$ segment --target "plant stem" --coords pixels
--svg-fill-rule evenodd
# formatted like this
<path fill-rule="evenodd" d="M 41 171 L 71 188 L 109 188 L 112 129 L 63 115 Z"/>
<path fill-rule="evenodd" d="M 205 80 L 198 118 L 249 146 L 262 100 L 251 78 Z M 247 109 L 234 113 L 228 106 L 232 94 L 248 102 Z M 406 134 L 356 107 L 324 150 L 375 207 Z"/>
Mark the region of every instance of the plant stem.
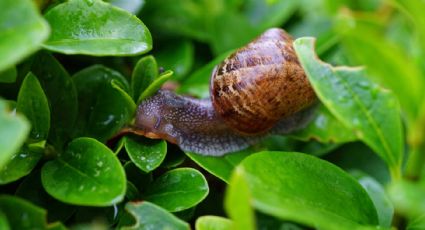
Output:
<path fill-rule="evenodd" d="M 425 164 L 425 143 L 423 142 L 416 146 L 411 146 L 411 150 L 409 154 L 408 160 L 406 166 L 406 177 L 409 179 L 414 180 L 418 180 L 420 177 L 421 172 Z"/>
<path fill-rule="evenodd" d="M 405 174 L 408 179 L 415 180 L 419 179 L 423 168 L 425 164 L 425 115 L 423 115 L 414 123 L 410 127 L 411 131 L 408 136 L 408 141 L 410 149 L 408 158 L 406 166 L 406 174 Z M 424 110 L 422 109 L 420 114 L 425 114 Z M 421 106 L 424 108 L 425 106 Z"/>

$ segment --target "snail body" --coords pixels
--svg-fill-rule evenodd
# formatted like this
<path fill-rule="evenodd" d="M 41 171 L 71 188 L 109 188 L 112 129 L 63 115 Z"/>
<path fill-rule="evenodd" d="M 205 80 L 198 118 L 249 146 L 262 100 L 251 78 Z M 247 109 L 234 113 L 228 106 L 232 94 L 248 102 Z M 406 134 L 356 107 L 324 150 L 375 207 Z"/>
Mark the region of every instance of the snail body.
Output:
<path fill-rule="evenodd" d="M 243 149 L 253 144 L 268 133 L 278 133 L 283 134 L 291 132 L 304 126 L 311 116 L 310 108 L 316 99 L 314 92 L 297 58 L 292 46 L 292 38 L 282 29 L 273 28 L 268 30 L 244 47 L 237 50 L 216 67 L 212 73 L 210 85 L 210 99 L 196 99 L 180 96 L 169 91 L 161 90 L 155 95 L 141 103 L 137 110 L 135 126 L 139 133 L 151 138 L 162 138 L 179 145 L 184 151 L 196 152 L 205 155 L 213 155 L 217 156 Z"/>

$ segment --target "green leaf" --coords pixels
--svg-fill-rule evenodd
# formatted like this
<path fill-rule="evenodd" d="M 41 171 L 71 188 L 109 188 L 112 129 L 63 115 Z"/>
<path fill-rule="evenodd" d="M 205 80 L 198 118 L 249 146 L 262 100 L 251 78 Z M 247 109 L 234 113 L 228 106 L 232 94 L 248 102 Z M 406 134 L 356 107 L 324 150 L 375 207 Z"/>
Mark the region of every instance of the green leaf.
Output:
<path fill-rule="evenodd" d="M 71 133 L 75 126 L 75 121 L 77 117 L 77 111 L 78 107 L 77 102 L 77 92 L 74 83 L 68 73 L 58 61 L 48 52 L 39 52 L 33 59 L 31 67 L 31 71 L 36 75 L 46 95 L 50 105 L 51 121 L 49 137 L 48 136 L 49 142 L 53 144 L 61 150 L 70 139 Z"/>
<path fill-rule="evenodd" d="M 200 202 L 207 196 L 209 189 L 207 182 L 203 175 L 197 170 L 190 168 L 178 168 L 167 172 L 156 179 L 147 189 L 144 199 L 162 207 L 171 212 L 181 211 L 192 207 L 196 205 Z"/>
<path fill-rule="evenodd" d="M 52 33 L 49 39 L 44 45 L 46 49 L 67 54 L 83 54 L 97 56 L 101 56 L 112 55 L 116 56 L 135 55 L 148 52 L 152 47 L 152 39 L 150 33 L 144 24 L 138 18 L 126 11 L 99 0 L 86 1 L 84 0 L 70 0 L 56 6 L 46 13 L 45 18 L 49 22 L 52 29 Z"/>
<path fill-rule="evenodd" d="M 281 25 L 292 16 L 297 9 L 301 1 L 293 0 L 275 0 L 271 3 L 270 0 L 248 0 L 245 5 L 244 13 L 252 25 L 263 30 L 272 27 L 280 26 Z"/>
<path fill-rule="evenodd" d="M 102 66 L 97 65 L 87 68 L 75 74 L 72 78 L 77 88 L 78 93 L 79 111 L 75 129 L 75 136 L 86 136 L 93 137 L 103 142 L 114 135 L 132 118 L 135 108 L 135 104 L 131 99 L 121 88 L 127 91 L 129 87 L 125 78 L 117 72 Z"/>
<path fill-rule="evenodd" d="M 378 224 L 378 217 L 374 205 L 365 190 L 349 175 L 339 168 L 323 160 L 302 153 L 286 152 L 260 152 L 246 158 L 238 167 L 235 172 L 245 179 L 252 195 L 252 205 L 260 211 L 283 219 L 298 222 L 319 229 L 353 229 Z"/>
<path fill-rule="evenodd" d="M 227 213 L 233 222 L 233 229 L 238 230 L 252 230 L 256 229 L 255 219 L 254 215 L 254 211 L 251 205 L 252 197 L 246 179 L 241 175 L 239 171 L 235 171 L 232 176 L 228 187 L 226 191 L 225 204 L 225 208 Z"/>
<path fill-rule="evenodd" d="M 0 172 L 0 184 L 6 184 L 17 180 L 30 173 L 36 165 L 43 155 L 43 149 L 37 147 L 33 147 L 23 146 L 17 153 L 13 155 L 11 159 L 3 168 Z"/>
<path fill-rule="evenodd" d="M 157 168 L 162 162 L 165 158 L 167 151 L 167 143 L 163 140 L 156 140 L 140 137 L 139 138 L 135 137 L 125 137 L 125 147 L 128 154 L 132 162 L 139 168 L 145 172 L 150 172 Z"/>
<path fill-rule="evenodd" d="M 0 3 L 0 22 L 1 20 L 0 29 L 0 72 L 9 68 L 40 48 L 43 41 L 46 40 L 49 34 L 49 26 L 39 14 L 34 2 L 29 0 L 2 0 Z"/>
<path fill-rule="evenodd" d="M 356 137 L 352 131 L 344 126 L 343 124 L 332 115 L 326 107 L 321 104 L 314 112 L 315 114 L 310 123 L 304 128 L 298 131 L 288 134 L 292 137 L 305 141 L 316 140 L 323 143 L 339 143 L 350 142 L 356 140 Z"/>
<path fill-rule="evenodd" d="M 178 93 L 192 95 L 201 98 L 209 98 L 209 89 L 210 77 L 213 70 L 215 66 L 224 60 L 231 52 L 231 51 L 221 54 L 210 62 L 201 68 L 196 71 L 187 78 L 178 89 Z"/>
<path fill-rule="evenodd" d="M 253 152 L 248 149 L 247 150 L 243 150 L 236 153 L 229 154 L 219 157 L 210 156 L 206 156 L 194 153 L 190 153 L 186 152 L 186 155 L 207 171 L 225 182 L 229 181 L 231 174 L 234 169 L 245 157 L 249 156 Z"/>
<path fill-rule="evenodd" d="M 356 19 L 354 23 L 352 18 L 340 26 L 346 28 L 352 28 L 348 31 L 344 30 L 345 34 L 342 45 L 349 51 L 350 57 L 367 66 L 367 70 L 371 73 L 370 77 L 372 77 L 396 94 L 402 107 L 407 114 L 408 121 L 410 122 L 417 117 L 419 107 L 418 106 L 422 102 L 424 95 L 424 87 L 425 83 L 422 77 L 420 69 L 415 62 L 410 60 L 412 58 L 407 55 L 406 51 L 391 43 L 383 36 L 377 33 L 375 27 L 369 28 L 369 24 Z M 344 25 L 349 23 L 351 25 L 357 25 L 354 27 Z M 379 62 L 375 59 L 379 56 Z M 362 36 L 366 34 L 369 36 Z"/>
<path fill-rule="evenodd" d="M 15 115 L 8 111 L 6 102 L 0 98 L 0 170 L 2 170 L 9 161 L 22 145 L 30 131 L 30 124 L 25 118 L 20 115 Z"/>
<path fill-rule="evenodd" d="M 403 137 L 400 115 L 400 110 L 397 100 L 394 95 L 378 86 L 369 80 L 362 69 L 354 68 L 335 68 L 327 64 L 320 61 L 315 55 L 314 50 L 314 39 L 310 38 L 299 38 L 294 43 L 295 49 L 301 63 L 318 97 L 330 111 L 337 118 L 346 126 L 354 131 L 360 140 L 364 141 L 368 145 L 387 163 L 394 179 L 400 177 L 400 168 L 402 160 L 403 147 L 402 143 Z"/>
<path fill-rule="evenodd" d="M 133 230 L 137 229 L 142 230 L 157 229 L 190 230 L 189 224 L 179 219 L 170 213 L 158 206 L 149 202 L 145 201 L 143 202 L 130 202 L 126 204 L 125 209 L 136 219 L 136 223 L 131 226 L 123 227 L 120 229 L 127 230 Z"/>
<path fill-rule="evenodd" d="M 10 226 L 7 220 L 7 218 L 5 214 L 1 211 L 0 212 L 0 229 L 6 230 L 10 230 Z"/>
<path fill-rule="evenodd" d="M 67 221 L 75 211 L 75 207 L 61 202 L 55 199 L 47 193 L 44 189 L 42 185 L 41 178 L 41 174 L 40 170 L 34 170 L 32 173 L 25 177 L 21 184 L 17 188 L 15 195 L 25 199 L 38 206 L 42 207 L 47 210 L 48 216 L 48 221 Z"/>
<path fill-rule="evenodd" d="M 40 84 L 35 75 L 29 73 L 25 78 L 21 86 L 18 97 L 17 102 L 17 112 L 23 113 L 29 120 L 32 127 L 30 137 L 33 141 L 37 141 L 46 140 L 49 132 L 50 124 L 50 111 L 48 102 L 46 97 Z"/>
<path fill-rule="evenodd" d="M 1 71 L 0 72 L 0 83 L 12 83 L 16 81 L 17 73 L 16 67 L 11 67 L 5 70 Z"/>
<path fill-rule="evenodd" d="M 410 221 L 406 229 L 409 230 L 420 230 L 425 229 L 425 215 L 423 215 Z"/>
<path fill-rule="evenodd" d="M 394 207 L 381 184 L 379 184 L 376 180 L 369 176 L 365 174 L 358 171 L 353 172 L 355 173 L 351 173 L 356 177 L 358 181 L 366 191 L 369 195 L 372 200 L 377 211 L 380 226 L 390 228 L 391 226 L 393 216 L 394 212 Z"/>
<path fill-rule="evenodd" d="M 118 203 L 124 198 L 126 187 L 126 180 L 124 170 L 113 152 L 101 143 L 91 138 L 79 138 L 71 141 L 64 153 L 60 154 L 58 158 L 52 161 L 48 162 L 43 166 L 41 175 L 43 186 L 50 195 L 63 202 L 73 204 L 93 206 L 109 206 Z"/>
<path fill-rule="evenodd" d="M 145 91 L 152 82 L 157 78 L 158 74 L 158 67 L 155 59 L 153 56 L 149 55 L 150 56 L 143 57 L 137 62 L 132 73 L 131 81 L 132 95 L 134 101 L 135 101 L 139 98 L 143 91 Z"/>
<path fill-rule="evenodd" d="M 6 216 L 12 230 L 13 229 L 48 229 L 49 227 L 46 221 L 46 211 L 20 198 L 8 195 L 0 195 L 0 211 Z"/>
<path fill-rule="evenodd" d="M 195 225 L 195 229 L 198 230 L 230 230 L 234 229 L 233 226 L 233 222 L 230 220 L 222 217 L 214 216 L 201 216 L 196 220 Z"/>
<path fill-rule="evenodd" d="M 425 197 L 422 195 L 425 194 L 425 184 L 423 180 L 421 183 L 417 183 L 405 180 L 398 180 L 400 181 L 395 181 L 390 184 L 387 189 L 390 198 L 394 205 L 397 212 L 401 213 L 409 217 L 414 218 L 423 215 L 425 212 Z"/>
<path fill-rule="evenodd" d="M 143 19 L 154 34 L 177 35 L 191 37 L 200 41 L 208 42 L 210 38 L 209 29 L 211 22 L 218 13 L 223 10 L 224 0 L 208 1 L 186 0 L 181 1 L 176 5 L 174 0 L 156 0 L 154 1 L 147 1 L 140 14 L 142 19 Z"/>
<path fill-rule="evenodd" d="M 215 18 L 211 32 L 212 37 L 210 44 L 214 54 L 219 55 L 227 51 L 238 48 L 243 46 L 249 42 L 261 33 L 264 32 L 261 28 L 255 27 L 251 24 L 241 12 L 228 11 L 224 11 L 219 15 Z"/>
<path fill-rule="evenodd" d="M 158 76 L 147 88 L 143 91 L 138 100 L 138 103 L 155 94 L 161 87 L 164 83 L 172 77 L 173 73 L 171 70 L 168 70 Z"/>
<path fill-rule="evenodd" d="M 191 69 L 193 64 L 194 54 L 194 49 L 193 45 L 190 41 L 186 40 L 172 40 L 162 46 L 155 54 L 159 66 L 163 68 L 168 70 L 168 69 L 173 71 L 176 80 L 182 80 Z"/>

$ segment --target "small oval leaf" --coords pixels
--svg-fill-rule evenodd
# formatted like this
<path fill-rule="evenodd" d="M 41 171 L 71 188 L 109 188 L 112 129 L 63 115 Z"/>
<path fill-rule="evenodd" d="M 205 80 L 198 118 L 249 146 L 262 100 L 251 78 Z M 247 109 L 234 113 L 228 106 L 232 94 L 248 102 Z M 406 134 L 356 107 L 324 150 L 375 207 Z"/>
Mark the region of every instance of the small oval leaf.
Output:
<path fill-rule="evenodd" d="M 150 55 L 149 56 L 143 57 L 139 59 L 134 68 L 132 73 L 131 80 L 132 96 L 134 101 L 135 101 L 140 97 L 142 93 L 157 77 L 159 73 L 158 72 L 158 68 L 157 63 L 154 57 Z"/>
<path fill-rule="evenodd" d="M 29 72 L 25 78 L 19 91 L 17 102 L 17 112 L 23 113 L 30 121 L 32 127 L 30 135 L 30 138 L 36 141 L 46 140 L 49 132 L 50 124 L 50 111 L 48 102 L 43 90 L 36 76 Z"/>
<path fill-rule="evenodd" d="M 120 73 L 105 67 L 99 65 L 95 65 L 82 70 L 74 75 L 72 78 L 76 86 L 78 94 L 78 108 L 79 112 L 74 133 L 75 136 L 87 136 L 95 138 L 103 142 L 117 133 L 122 126 L 128 123 L 133 115 L 135 107 L 134 103 L 126 92 L 129 88 L 128 82 Z"/>
<path fill-rule="evenodd" d="M 165 158 L 167 151 L 167 143 L 163 140 L 157 140 L 149 139 L 141 137 L 125 137 L 125 147 L 130 158 L 135 165 L 142 170 L 147 173 L 157 168 L 162 162 Z"/>
<path fill-rule="evenodd" d="M 120 202 L 124 197 L 126 189 L 126 183 L 125 172 L 118 159 L 110 149 L 94 139 L 88 138 L 77 138 L 70 143 L 64 153 L 60 154 L 58 158 L 45 164 L 42 169 L 42 180 L 43 186 L 50 195 L 66 203 L 94 206 L 109 206 Z"/>
<path fill-rule="evenodd" d="M 126 11 L 99 0 L 93 0 L 89 1 L 83 0 L 70 0 L 56 6 L 46 13 L 45 18 L 49 22 L 52 29 L 52 33 L 49 39 L 44 45 L 46 49 L 67 54 L 84 54 L 98 56 L 115 55 L 113 56 L 135 55 L 147 52 L 152 48 L 152 39 L 150 33 L 145 25 L 135 16 Z"/>
<path fill-rule="evenodd" d="M 195 229 L 198 230 L 233 230 L 233 224 L 231 220 L 222 217 L 216 216 L 201 216 L 196 220 L 195 225 Z"/>
<path fill-rule="evenodd" d="M 179 168 L 166 172 L 154 181 L 147 190 L 144 199 L 160 206 L 171 212 L 181 211 L 193 207 L 203 200 L 207 195 L 209 191 L 208 183 L 203 175 L 197 170 L 190 168 Z"/>
<path fill-rule="evenodd" d="M 136 223 L 131 226 L 123 227 L 120 229 L 126 230 L 147 229 L 162 229 L 185 230 L 190 230 L 189 224 L 181 220 L 165 210 L 158 206 L 149 202 L 143 201 L 145 202 L 130 202 L 126 204 L 125 209 L 136 219 Z"/>

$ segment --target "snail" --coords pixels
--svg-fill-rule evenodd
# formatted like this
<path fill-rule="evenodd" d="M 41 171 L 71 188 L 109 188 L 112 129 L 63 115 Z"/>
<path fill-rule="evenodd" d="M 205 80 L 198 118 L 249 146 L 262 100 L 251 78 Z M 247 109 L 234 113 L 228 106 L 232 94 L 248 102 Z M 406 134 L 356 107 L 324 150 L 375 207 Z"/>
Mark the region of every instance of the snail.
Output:
<path fill-rule="evenodd" d="M 207 155 L 218 156 L 243 149 L 253 144 L 268 134 L 286 134 L 305 126 L 311 117 L 313 105 L 316 100 L 315 94 L 299 62 L 292 46 L 293 40 L 284 30 L 277 28 L 270 28 L 254 40 L 236 51 L 215 67 L 211 76 L 210 85 L 210 99 L 197 99 L 177 95 L 173 92 L 165 90 L 160 90 L 154 95 L 138 105 L 134 127 L 136 133 L 152 138 L 161 138 L 178 145 L 182 150 Z"/>

